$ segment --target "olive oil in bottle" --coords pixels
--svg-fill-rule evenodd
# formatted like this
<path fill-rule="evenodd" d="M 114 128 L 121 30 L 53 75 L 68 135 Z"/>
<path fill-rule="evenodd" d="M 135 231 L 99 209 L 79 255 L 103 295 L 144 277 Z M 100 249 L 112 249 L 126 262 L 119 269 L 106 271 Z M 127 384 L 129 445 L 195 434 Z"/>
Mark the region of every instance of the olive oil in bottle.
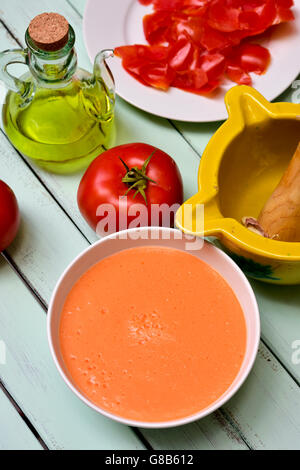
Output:
<path fill-rule="evenodd" d="M 74 49 L 75 33 L 62 16 L 50 13 L 41 15 L 34 20 L 42 29 L 40 36 L 34 27 L 28 29 L 26 35 L 27 50 L 3 52 L 0 56 L 0 65 L 3 72 L 0 78 L 4 79 L 10 90 L 7 95 L 3 110 L 3 121 L 5 130 L 10 140 L 16 148 L 46 170 L 59 173 L 67 173 L 74 172 L 86 167 L 94 158 L 114 144 L 115 133 L 114 116 L 115 95 L 113 78 L 104 60 L 112 55 L 112 51 L 103 51 L 96 57 L 93 75 L 77 67 L 77 57 Z M 29 66 L 30 72 L 20 79 L 11 76 L 6 72 L 7 63 L 22 62 Z M 59 24 L 58 31 L 51 40 L 46 36 L 48 42 L 44 45 L 42 38 L 45 31 L 52 26 L 51 30 L 53 35 L 53 25 Z"/>

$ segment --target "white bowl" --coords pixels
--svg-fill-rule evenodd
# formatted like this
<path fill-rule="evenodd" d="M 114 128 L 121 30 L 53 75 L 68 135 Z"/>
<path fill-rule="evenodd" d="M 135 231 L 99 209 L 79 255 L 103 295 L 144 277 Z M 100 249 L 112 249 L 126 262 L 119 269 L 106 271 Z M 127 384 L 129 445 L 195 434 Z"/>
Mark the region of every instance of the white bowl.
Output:
<path fill-rule="evenodd" d="M 51 351 L 54 361 L 61 375 L 66 383 L 81 400 L 93 409 L 107 417 L 127 425 L 145 428 L 164 428 L 183 425 L 202 418 L 211 413 L 226 403 L 239 389 L 247 377 L 255 361 L 260 339 L 260 321 L 257 303 L 252 289 L 246 277 L 235 263 L 223 252 L 204 240 L 201 248 L 199 247 L 200 239 L 191 238 L 174 229 L 153 227 L 146 227 L 127 230 L 111 235 L 100 240 L 90 247 L 77 257 L 65 271 L 58 282 L 51 299 L 48 314 L 48 338 Z M 126 419 L 108 412 L 97 406 L 81 393 L 71 377 L 64 363 L 60 349 L 59 336 L 59 329 L 61 312 L 68 294 L 76 281 L 92 266 L 106 257 L 125 249 L 146 245 L 151 246 L 162 246 L 174 248 L 188 252 L 204 261 L 221 274 L 234 291 L 242 307 L 245 317 L 247 332 L 247 341 L 245 357 L 237 377 L 227 391 L 216 401 L 208 407 L 194 414 L 181 419 L 164 422 L 144 422 Z"/>

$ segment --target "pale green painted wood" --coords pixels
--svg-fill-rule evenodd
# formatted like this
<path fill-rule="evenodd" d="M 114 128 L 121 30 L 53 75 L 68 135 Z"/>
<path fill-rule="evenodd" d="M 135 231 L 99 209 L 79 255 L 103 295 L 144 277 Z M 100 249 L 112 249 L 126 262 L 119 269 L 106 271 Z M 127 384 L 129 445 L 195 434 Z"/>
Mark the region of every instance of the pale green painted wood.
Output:
<path fill-rule="evenodd" d="M 68 263 L 81 251 L 85 248 L 88 244 L 43 188 L 25 164 L 18 156 L 3 134 L 0 134 L 0 150 L 2 157 L 0 161 L 0 176 L 9 183 L 18 197 L 23 218 L 22 228 L 16 240 L 8 251 L 20 271 L 38 293 L 44 302 L 48 302 L 54 286 L 59 276 Z M 198 432 L 194 437 L 194 443 L 200 448 L 206 449 L 212 447 L 211 438 L 205 437 L 205 433 L 216 437 L 212 440 L 217 448 L 225 448 L 242 449 L 246 447 L 239 439 L 237 435 L 228 423 L 209 417 L 203 425 L 205 432 L 201 432 L 200 426 L 197 426 Z M 1 44 L 8 40 L 5 47 L 16 47 L 0 26 L 0 38 Z M 189 448 L 189 441 L 185 436 L 190 434 L 188 430 L 182 432 L 183 438 L 182 446 Z"/>
<path fill-rule="evenodd" d="M 4 393 L 0 389 L 0 450 L 43 450 L 42 446 L 28 427 Z M 0 365 L 0 373 L 1 375 L 1 369 L 8 366 Z"/>
<path fill-rule="evenodd" d="M 221 409 L 226 417 L 240 432 L 249 447 L 260 450 L 291 449 L 300 449 L 300 391 L 298 386 L 265 346 L 261 344 L 255 366 L 246 383 L 230 402 Z M 171 440 L 175 445 L 180 443 L 183 437 L 181 434 L 182 430 L 178 428 L 165 433 L 158 431 L 147 431 L 147 437 L 156 448 L 166 444 Z M 189 440 L 193 447 L 197 430 L 197 422 L 194 427 L 190 426 L 184 430 L 184 438 Z M 216 436 L 211 436 L 212 442 Z"/>
<path fill-rule="evenodd" d="M 69 220 L 45 191 L 26 165 L 18 156 L 2 134 L 0 134 L 0 152 L 3 158 L 0 162 L 0 174 L 13 188 L 20 202 L 20 206 L 24 220 L 22 229 L 14 243 L 8 251 L 14 262 L 25 277 L 29 279 L 32 286 L 47 303 L 54 285 L 62 271 L 63 265 L 69 263 L 65 251 L 70 252 L 71 259 L 88 244 Z M 208 449 L 214 446 L 218 448 L 225 448 L 242 449 L 246 446 L 241 442 L 229 423 L 209 417 L 202 423 L 197 426 L 198 432 L 194 437 L 194 442 L 197 442 L 198 448 Z M 54 437 L 59 430 L 55 426 L 65 421 L 65 415 L 60 411 L 59 417 L 55 417 L 59 422 L 50 422 Z M 85 424 L 86 417 L 82 415 L 82 432 L 85 438 L 82 445 L 87 445 L 89 437 Z M 19 380 L 18 376 L 11 375 L 9 385 L 12 393 L 14 389 L 14 382 Z M 34 320 L 26 315 L 26 322 L 31 325 L 32 330 L 36 330 L 37 326 Z M 17 300 L 23 299 L 23 294 L 18 295 L 18 299 L 13 298 L 11 302 L 16 304 L 14 309 L 17 313 L 19 309 Z M 189 448 L 189 444 L 185 444 L 189 430 L 182 432 L 183 439 L 182 446 Z M 48 374 L 43 376 L 44 388 L 48 388 L 50 379 Z M 43 421 L 47 418 L 38 414 L 38 410 L 34 410 L 36 421 Z M 26 414 L 31 410 L 30 394 L 28 394 L 28 402 L 26 402 Z M 107 438 L 112 439 L 112 446 L 116 446 L 118 441 L 107 432 Z M 44 210 L 50 223 L 40 220 Z M 13 341 L 19 341 L 16 331 L 13 337 Z M 58 390 L 61 385 L 61 380 L 58 376 L 57 381 Z M 0 270 L 0 297 L 1 295 L 1 281 L 3 275 Z M 215 438 L 206 437 L 206 433 Z M 44 201 L 40 208 L 40 200 Z M 68 407 L 65 414 L 69 414 Z M 48 347 L 44 338 L 45 343 L 44 347 Z M 47 273 L 46 277 L 41 273 Z M 40 399 L 45 400 L 46 396 Z M 37 340 L 33 340 L 34 345 Z M 201 431 L 203 425 L 204 432 Z M 47 436 L 43 436 L 46 441 Z"/>
<path fill-rule="evenodd" d="M 50 449 L 126 449 L 130 450 L 143 449 L 143 447 L 131 429 L 116 423 L 99 415 L 82 403 L 67 387 L 59 376 L 51 357 L 47 342 L 46 329 L 46 317 L 45 313 L 18 276 L 6 262 L 0 256 L 0 296 L 1 300 L 0 309 L 0 324 L 1 338 L 5 341 L 7 349 L 7 365 L 0 370 L 2 380 L 6 388 L 28 417 Z"/>
<path fill-rule="evenodd" d="M 14 189 L 19 199 L 24 221 L 22 228 L 14 244 L 9 248 L 9 253 L 24 276 L 29 280 L 33 287 L 45 301 L 49 300 L 54 284 L 65 266 L 70 260 L 66 254 L 66 249 L 72 258 L 87 245 L 80 235 L 68 220 L 56 206 L 42 189 L 39 182 L 31 175 L 29 170 L 16 153 L 3 135 L 0 135 L 0 151 L 2 155 L 0 162 L 0 171 L 2 176 Z M 199 448 L 209 448 L 214 445 L 219 448 L 225 448 L 242 449 L 246 447 L 239 439 L 237 435 L 228 423 L 223 420 L 210 417 L 202 424 L 206 432 L 201 433 L 201 427 L 197 425 L 198 433 L 194 437 L 194 444 Z M 2 45 L 5 41 L 5 47 L 15 47 L 14 43 L 0 27 L 0 39 Z M 189 429 L 182 431 L 183 440 L 181 446 L 189 448 L 189 440 L 185 436 L 189 436 Z M 44 212 L 47 216 L 47 222 L 42 219 Z M 209 438 L 205 437 L 205 433 L 209 434 Z M 53 275 L 53 269 L 57 271 Z M 61 242 L 66 239 L 66 243 Z M 46 277 L 42 274 L 46 272 Z M 210 436 L 215 436 L 212 440 Z"/>
<path fill-rule="evenodd" d="M 242 432 L 249 444 L 256 449 L 279 450 L 300 449 L 300 391 L 299 387 L 266 347 L 261 344 L 255 366 L 246 384 L 230 402 L 229 406 L 225 405 L 224 410 Z"/>
<path fill-rule="evenodd" d="M 67 2 L 71 5 L 81 14 L 83 13 L 86 5 L 86 0 L 67 0 Z"/>
<path fill-rule="evenodd" d="M 261 316 L 262 330 L 262 338 L 284 365 L 296 379 L 300 383 L 300 365 L 292 362 L 292 356 L 294 352 L 292 345 L 296 340 L 300 340 L 300 286 L 273 286 L 254 281 L 250 281 L 253 287 L 258 301 Z"/>
<path fill-rule="evenodd" d="M 268 414 L 264 414 L 258 417 L 259 422 L 253 422 L 253 409 L 248 412 L 247 409 L 247 402 L 245 403 L 242 399 L 240 404 L 239 401 L 235 407 L 238 411 L 238 414 L 234 413 L 234 411 L 229 407 L 227 408 L 229 412 L 233 415 L 233 421 L 237 423 L 245 432 L 245 437 L 249 442 L 253 442 L 253 446 L 257 446 L 259 448 L 268 447 L 272 448 L 273 443 L 282 442 L 286 440 L 281 438 L 284 437 L 285 422 L 284 415 L 286 411 L 282 405 L 280 405 L 280 410 L 277 410 L 277 405 L 276 403 L 277 397 L 271 397 L 271 404 L 267 412 L 275 416 L 275 422 L 277 423 L 275 427 L 282 428 L 277 434 L 268 435 L 268 428 L 267 424 L 269 420 Z M 175 448 L 180 448 L 180 435 L 182 438 L 185 442 L 191 441 L 191 446 L 193 441 L 199 446 L 198 441 L 199 430 L 197 434 L 194 426 L 198 427 L 198 422 L 197 425 L 193 425 L 184 431 L 180 434 L 181 429 L 178 430 L 162 432 L 156 431 L 152 434 L 156 434 L 157 445 L 163 447 L 168 447 L 168 444 L 174 435 L 174 432 L 178 437 Z M 261 397 L 265 388 L 260 385 L 260 382 L 256 380 L 255 383 L 255 392 L 256 392 L 253 396 L 254 403 L 259 403 Z M 283 369 L 279 367 L 280 374 L 280 380 L 282 380 L 283 385 L 283 390 L 289 390 L 292 386 L 294 382 L 288 380 Z M 30 263 L 36 263 L 35 257 L 33 257 L 28 264 L 23 267 L 27 269 L 29 273 L 31 268 Z M 268 388 L 270 385 L 270 390 L 273 390 L 273 387 L 277 385 L 273 375 L 271 375 L 273 382 L 268 383 Z M 268 363 L 266 359 L 261 358 L 262 360 L 262 370 L 264 370 L 269 363 Z M 256 430 L 257 428 L 262 435 L 255 439 Z M 297 413 L 294 413 L 294 410 L 288 410 L 288 412 L 292 414 L 292 417 L 296 416 L 297 417 Z M 156 121 L 156 118 L 148 117 L 146 115 L 147 121 Z M 193 175 L 191 172 L 191 180 L 195 180 L 195 173 L 193 170 Z M 249 428 L 253 429 L 252 434 L 247 435 Z M 212 426 L 209 430 L 212 435 L 213 428 Z M 129 114 L 132 113 L 132 108 L 128 106 L 130 110 Z M 290 417 L 286 416 L 286 420 L 290 421 Z M 28 9 L 28 3 L 25 8 Z M 292 400 L 294 404 L 296 399 Z M 150 435 L 147 430 L 146 434 Z M 144 132 L 144 128 L 142 128 L 143 134 Z M 29 279 L 32 279 L 31 275 Z M 247 384 L 245 388 L 249 386 Z M 266 436 L 263 436 L 265 432 Z M 16 253 L 18 250 L 16 248 Z M 275 362 L 275 363 L 277 367 L 277 363 Z M 153 437 L 153 442 L 155 442 Z M 61 11 L 61 7 L 59 10 Z M 57 187 L 59 188 L 59 184 Z M 281 412 L 281 408 L 283 411 Z M 297 432 L 295 435 L 297 436 Z M 191 437 L 193 435 L 193 439 Z"/>
<path fill-rule="evenodd" d="M 300 382 L 300 367 L 292 362 L 291 358 L 293 353 L 292 344 L 295 340 L 300 339 L 300 289 L 297 287 L 276 287 L 257 282 L 253 282 L 252 284 L 257 297 L 261 313 L 262 327 L 262 338 L 280 359 L 285 366 L 296 379 Z M 197 153 L 200 158 L 208 142 L 214 133 L 223 122 L 209 123 L 185 123 L 177 121 L 173 123 Z M 292 86 L 275 101 L 293 101 L 300 102 L 300 82 L 297 91 Z M 73 3 L 77 10 L 83 14 L 85 2 L 82 0 L 68 0 Z M 195 171 L 193 184 L 197 182 L 196 172 Z"/>

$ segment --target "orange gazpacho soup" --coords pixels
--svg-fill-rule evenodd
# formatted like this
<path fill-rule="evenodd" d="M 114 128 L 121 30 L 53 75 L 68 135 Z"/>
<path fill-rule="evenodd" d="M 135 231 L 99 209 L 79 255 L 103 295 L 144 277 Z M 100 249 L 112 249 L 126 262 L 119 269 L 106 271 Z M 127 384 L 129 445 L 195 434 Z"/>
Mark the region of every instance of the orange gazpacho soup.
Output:
<path fill-rule="evenodd" d="M 154 246 L 134 248 L 122 251 L 104 259 L 87 271 L 77 282 L 68 294 L 61 316 L 60 335 L 61 350 L 66 367 L 73 382 L 86 397 L 103 410 L 127 419 L 148 422 L 169 421 L 189 416 L 204 409 L 220 398 L 233 382 L 241 368 L 246 348 L 246 324 L 242 309 L 234 293 L 223 277 L 207 264 L 191 254 L 175 249 Z"/>

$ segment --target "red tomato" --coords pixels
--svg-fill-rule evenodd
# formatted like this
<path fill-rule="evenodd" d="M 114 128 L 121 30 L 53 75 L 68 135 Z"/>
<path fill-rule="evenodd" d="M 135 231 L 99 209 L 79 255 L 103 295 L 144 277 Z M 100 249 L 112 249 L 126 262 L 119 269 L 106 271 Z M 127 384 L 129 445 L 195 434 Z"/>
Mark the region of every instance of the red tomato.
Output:
<path fill-rule="evenodd" d="M 179 11 L 182 7 L 183 3 L 184 0 L 152 0 L 155 10 L 166 10 L 173 11 L 178 9 Z"/>
<path fill-rule="evenodd" d="M 179 206 L 183 201 L 183 188 L 182 179 L 178 167 L 172 158 L 164 152 L 152 146 L 142 143 L 134 143 L 119 146 L 105 152 L 93 161 L 83 177 L 78 190 L 78 206 L 84 218 L 99 235 L 103 235 L 123 229 L 136 226 L 163 225 L 173 226 L 174 222 L 174 211 L 172 211 L 170 219 L 165 224 L 161 214 L 156 220 L 151 217 L 151 212 L 154 208 L 154 204 L 160 205 L 164 204 L 171 208 L 175 204 Z M 136 219 L 140 215 L 145 215 L 143 220 Z M 108 214 L 113 218 L 108 221 Z M 136 191 L 140 186 L 141 192 Z M 139 183 L 135 182 L 139 179 Z"/>
<path fill-rule="evenodd" d="M 0 252 L 4 250 L 11 244 L 15 237 L 19 228 L 20 218 L 18 204 L 15 196 L 13 192 L 6 183 L 0 180 Z"/>

